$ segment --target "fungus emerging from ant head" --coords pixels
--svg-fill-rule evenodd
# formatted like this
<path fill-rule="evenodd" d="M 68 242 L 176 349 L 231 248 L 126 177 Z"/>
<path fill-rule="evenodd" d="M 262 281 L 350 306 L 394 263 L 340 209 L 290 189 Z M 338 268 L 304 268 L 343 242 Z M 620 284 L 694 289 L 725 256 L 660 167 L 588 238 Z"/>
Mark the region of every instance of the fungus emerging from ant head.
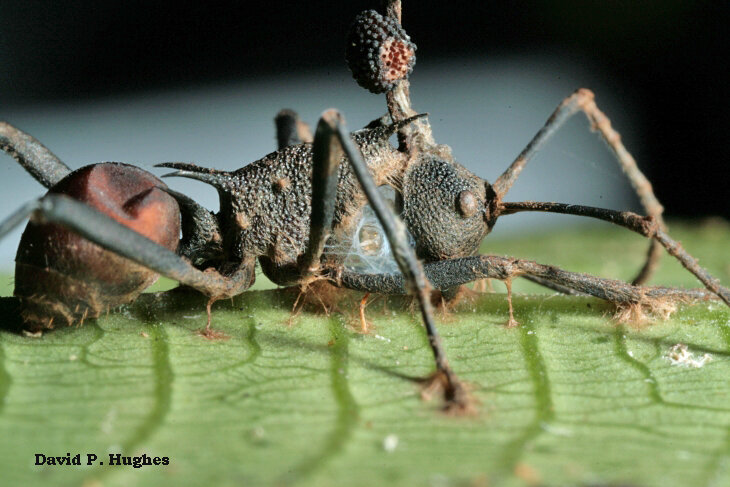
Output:
<path fill-rule="evenodd" d="M 373 93 L 382 93 L 390 90 L 394 87 L 396 82 L 409 76 L 415 64 L 416 58 L 415 54 L 416 46 L 397 21 L 389 17 L 384 17 L 374 10 L 369 10 L 361 13 L 356 17 L 349 32 L 347 41 L 346 60 L 355 80 L 361 86 Z"/>

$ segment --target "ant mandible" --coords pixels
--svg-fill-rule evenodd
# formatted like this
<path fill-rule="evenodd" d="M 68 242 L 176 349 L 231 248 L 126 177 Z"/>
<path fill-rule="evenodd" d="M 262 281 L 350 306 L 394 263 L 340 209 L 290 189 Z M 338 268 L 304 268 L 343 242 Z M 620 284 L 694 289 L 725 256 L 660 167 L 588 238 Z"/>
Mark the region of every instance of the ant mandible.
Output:
<path fill-rule="evenodd" d="M 709 274 L 667 234 L 660 205 L 649 184 L 588 90 L 580 89 L 563 101 L 520 155 L 492 185 L 455 162 L 448 146 L 435 143 L 426 117 L 410 108 L 408 76 L 414 65 L 416 48 L 400 26 L 400 0 L 386 1 L 386 16 L 371 10 L 358 14 L 348 37 L 347 61 L 358 84 L 374 92 L 385 93 L 389 114 L 350 135 L 340 114 L 333 109 L 322 113 L 313 138 L 294 112 L 282 110 L 276 120 L 279 150 L 236 171 L 226 172 L 173 161 L 157 165 L 176 170 L 168 175 L 200 180 L 218 189 L 221 210 L 214 214 L 184 195 L 170 189 L 156 177 L 136 167 L 117 163 L 98 164 L 72 171 L 37 140 L 6 123 L 0 123 L 0 146 L 50 191 L 44 196 L 25 205 L 0 224 L 0 239 L 30 215 L 17 255 L 15 295 L 20 298 L 24 325 L 35 330 L 84 321 L 134 299 L 161 274 L 209 296 L 206 332 L 210 335 L 210 307 L 213 302 L 242 293 L 253 284 L 257 259 L 265 275 L 278 285 L 306 285 L 323 280 L 339 287 L 384 294 L 412 294 L 417 298 L 437 367 L 431 381 L 443 387 L 446 409 L 465 409 L 470 406 L 465 389 L 450 367 L 434 322 L 430 293 L 433 288 L 449 296 L 461 285 L 482 278 L 497 278 L 507 283 L 511 327 L 516 325 L 511 307 L 511 278 L 523 277 L 563 293 L 592 295 L 624 307 L 649 310 L 665 301 L 719 298 L 730 306 L 730 291 Z M 632 284 L 566 271 L 556 267 L 512 258 L 477 254 L 479 246 L 501 216 L 527 211 L 542 211 L 593 217 L 620 225 L 651 239 L 647 260 Z M 572 116 L 581 111 L 610 147 L 638 195 L 647 215 L 575 205 L 543 202 L 504 202 L 504 197 L 535 152 Z M 328 250 L 333 242 L 351 242 L 364 207 L 369 204 L 382 225 L 401 273 L 361 273 L 343 266 L 343 256 Z M 706 286 L 706 290 L 640 286 L 652 275 L 663 246 Z M 397 217 L 377 189 L 384 184 L 395 188 L 402 217 Z M 397 132 L 399 147 L 393 147 L 388 138 Z"/>

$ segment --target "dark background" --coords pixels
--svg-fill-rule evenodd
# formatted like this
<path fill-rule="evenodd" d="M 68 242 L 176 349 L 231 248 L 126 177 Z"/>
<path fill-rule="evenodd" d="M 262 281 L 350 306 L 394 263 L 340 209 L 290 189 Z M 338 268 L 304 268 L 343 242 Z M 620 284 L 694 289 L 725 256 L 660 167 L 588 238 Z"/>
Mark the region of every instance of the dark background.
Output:
<path fill-rule="evenodd" d="M 491 56 L 548 49 L 587 60 L 631 99 L 632 107 L 643 124 L 640 131 L 645 138 L 641 162 L 667 212 L 673 216 L 730 215 L 727 190 L 729 157 L 726 150 L 729 121 L 727 59 L 719 53 L 727 42 L 728 10 L 725 2 L 678 1 L 642 2 L 577 2 L 561 1 L 517 2 L 405 0 L 404 25 L 418 45 L 418 56 L 431 58 L 482 57 L 487 64 Z M 102 2 L 88 0 L 71 2 L 34 2 L 26 0 L 4 0 L 0 17 L 0 105 L 14 107 L 83 98 L 106 97 L 121 93 L 185 87 L 258 76 L 273 76 L 327 66 L 342 70 L 343 39 L 350 21 L 359 11 L 378 5 L 371 1 L 256 2 L 255 7 L 234 1 L 192 3 L 152 1 Z"/>

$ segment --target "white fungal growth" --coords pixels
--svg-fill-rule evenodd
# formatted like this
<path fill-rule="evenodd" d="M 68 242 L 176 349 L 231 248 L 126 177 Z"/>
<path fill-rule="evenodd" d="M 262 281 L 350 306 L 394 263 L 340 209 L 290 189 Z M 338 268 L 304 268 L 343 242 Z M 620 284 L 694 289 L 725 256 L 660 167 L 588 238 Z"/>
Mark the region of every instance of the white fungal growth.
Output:
<path fill-rule="evenodd" d="M 384 438 L 383 443 L 383 448 L 387 453 L 391 453 L 395 451 L 398 446 L 399 440 L 398 436 L 394 434 L 389 434 Z"/>
<path fill-rule="evenodd" d="M 712 360 L 711 355 L 706 353 L 700 358 L 696 358 L 688 349 L 687 345 L 679 343 L 670 348 L 667 357 L 672 365 L 682 366 L 694 368 L 701 368 L 708 362 Z"/>
<path fill-rule="evenodd" d="M 326 251 L 331 254 L 345 256 L 343 264 L 347 270 L 360 273 L 373 274 L 386 273 L 390 274 L 399 272 L 399 268 L 392 254 L 390 244 L 380 222 L 371 207 L 368 205 L 363 208 L 361 217 L 357 224 L 354 234 L 351 241 L 328 246 Z M 389 204 L 391 208 L 395 208 L 395 191 L 392 187 L 385 185 L 379 187 L 379 191 Z M 408 235 L 411 246 L 415 246 L 415 241 L 409 231 Z"/>

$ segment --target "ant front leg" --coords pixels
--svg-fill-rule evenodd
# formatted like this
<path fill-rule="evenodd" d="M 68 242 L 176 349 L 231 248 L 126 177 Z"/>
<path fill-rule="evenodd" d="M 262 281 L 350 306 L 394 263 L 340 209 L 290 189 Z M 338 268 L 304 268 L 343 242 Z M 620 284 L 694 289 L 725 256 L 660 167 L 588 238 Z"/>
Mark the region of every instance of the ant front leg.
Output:
<path fill-rule="evenodd" d="M 690 255 L 662 229 L 659 223 L 653 217 L 644 217 L 631 212 L 621 212 L 607 209 L 559 203 L 545 202 L 521 202 L 517 203 L 502 203 L 502 215 L 506 215 L 524 211 L 539 211 L 590 217 L 600 219 L 626 228 L 653 240 L 662 246 L 699 280 L 704 284 L 707 289 L 715 294 L 730 307 L 730 290 L 720 285 L 719 280 L 711 275 L 703 268 L 699 264 L 695 258 Z"/>
<path fill-rule="evenodd" d="M 466 390 L 454 372 L 450 368 L 441 339 L 436 328 L 433 316 L 433 307 L 430 300 L 431 286 L 427 279 L 422 266 L 409 242 L 405 225 L 391 210 L 380 194 L 359 150 L 346 130 L 342 118 L 337 111 L 332 110 L 324 113 L 318 128 L 318 134 L 315 138 L 315 144 L 318 137 L 328 141 L 325 145 L 330 146 L 336 138 L 347 156 L 355 174 L 371 206 L 381 223 L 391 246 L 396 261 L 402 274 L 407 292 L 414 295 L 419 303 L 422 317 L 436 364 L 436 372 L 433 379 L 443 385 L 446 403 L 445 409 L 457 411 L 466 411 L 470 408 Z"/>
<path fill-rule="evenodd" d="M 47 188 L 52 187 L 72 171 L 55 155 L 35 138 L 5 122 L 0 122 L 0 148 L 14 158 L 39 182 Z"/>
<path fill-rule="evenodd" d="M 548 139 L 561 128 L 568 119 L 581 110 L 590 121 L 592 129 L 598 132 L 611 149 L 618 163 L 630 182 L 640 200 L 645 212 L 654 219 L 662 230 L 666 229 L 662 216 L 663 208 L 655 196 L 650 183 L 638 167 L 636 162 L 621 141 L 620 135 L 612 128 L 610 120 L 598 108 L 594 100 L 594 94 L 588 89 L 579 89 L 563 101 L 521 153 L 502 175 L 492 185 L 499 201 L 504 197 L 528 162 Z M 642 284 L 650 278 L 657 266 L 662 251 L 659 243 L 653 240 L 650 244 L 645 263 L 640 271 L 631 282 L 637 285 Z M 539 279 L 532 279 L 539 283 Z"/>
<path fill-rule="evenodd" d="M 536 277 L 583 294 L 592 296 L 608 301 L 641 317 L 644 311 L 658 312 L 667 311 L 667 304 L 678 301 L 708 300 L 716 296 L 712 292 L 704 289 L 684 289 L 665 287 L 647 287 L 637 286 L 620 281 L 567 271 L 551 265 L 545 265 L 530 261 L 491 255 L 476 256 L 451 259 L 424 264 L 424 271 L 428 279 L 436 289 L 447 289 L 483 278 L 491 278 L 505 280 L 517 277 Z M 353 272 L 333 273 L 330 278 L 342 286 L 361 291 L 395 295 L 406 294 L 407 287 L 401 274 L 361 274 Z"/>

